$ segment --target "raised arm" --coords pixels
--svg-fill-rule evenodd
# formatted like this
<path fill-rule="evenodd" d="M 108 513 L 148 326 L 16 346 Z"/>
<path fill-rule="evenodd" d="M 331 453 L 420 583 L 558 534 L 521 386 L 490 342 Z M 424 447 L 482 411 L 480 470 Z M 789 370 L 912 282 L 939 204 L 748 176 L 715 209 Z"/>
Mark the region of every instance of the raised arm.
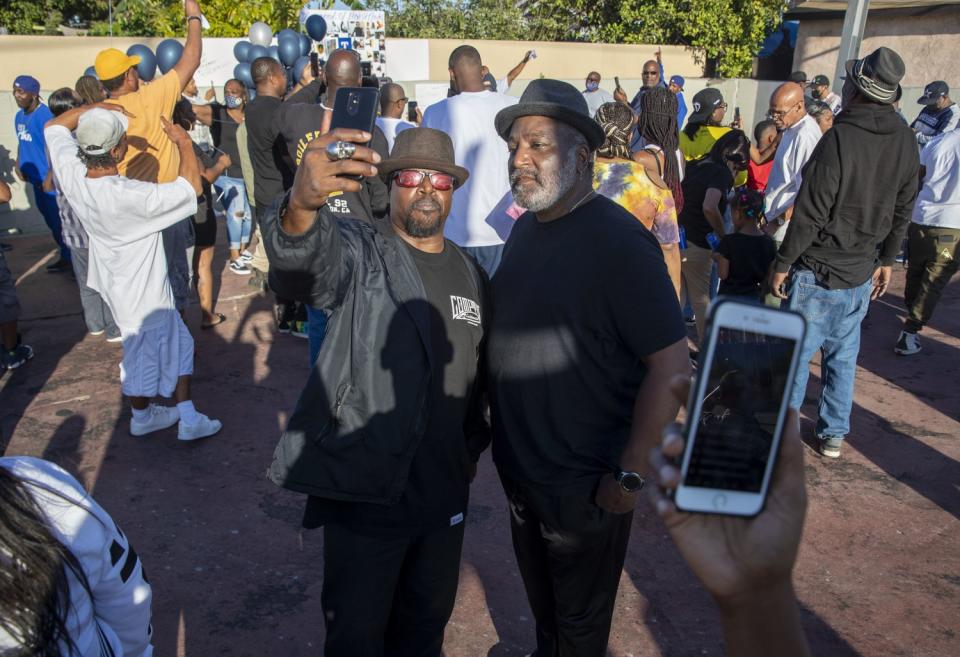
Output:
<path fill-rule="evenodd" d="M 513 83 L 522 72 L 532 55 L 532 51 L 527 51 L 521 61 L 512 69 L 508 73 L 506 77 L 509 86 L 512 86 Z"/>
<path fill-rule="evenodd" d="M 202 49 L 201 9 L 197 0 L 184 0 L 184 15 L 187 22 L 187 37 L 182 55 L 173 70 L 176 71 L 181 84 L 181 92 L 189 83 L 200 64 Z"/>

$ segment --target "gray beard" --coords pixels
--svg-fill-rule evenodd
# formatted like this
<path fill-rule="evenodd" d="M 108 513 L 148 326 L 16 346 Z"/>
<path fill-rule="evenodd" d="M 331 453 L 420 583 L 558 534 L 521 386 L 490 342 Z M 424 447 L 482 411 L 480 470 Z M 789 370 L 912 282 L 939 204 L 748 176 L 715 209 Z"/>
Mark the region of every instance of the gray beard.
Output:
<path fill-rule="evenodd" d="M 434 201 L 427 199 L 421 199 L 412 204 L 403 218 L 404 231 L 410 236 L 416 238 L 423 238 L 435 236 L 440 230 L 442 225 L 442 216 L 440 212 L 440 205 Z M 429 223 L 423 223 L 419 222 L 413 218 L 413 214 L 416 209 L 431 211 L 437 210 L 436 220 Z"/>
<path fill-rule="evenodd" d="M 568 156 L 559 171 L 544 178 L 531 169 L 514 169 L 510 174 L 511 190 L 515 201 L 519 206 L 535 213 L 544 211 L 556 205 L 559 201 L 577 183 L 576 159 Z M 527 175 L 533 177 L 538 186 L 530 191 L 523 190 L 518 183 L 521 175 Z"/>

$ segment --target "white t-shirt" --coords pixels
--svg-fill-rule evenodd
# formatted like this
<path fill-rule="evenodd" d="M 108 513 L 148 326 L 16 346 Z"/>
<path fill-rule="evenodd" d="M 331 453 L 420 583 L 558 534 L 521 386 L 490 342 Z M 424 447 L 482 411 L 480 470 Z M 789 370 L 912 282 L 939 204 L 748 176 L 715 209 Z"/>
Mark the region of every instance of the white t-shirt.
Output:
<path fill-rule="evenodd" d="M 506 144 L 497 133 L 494 124 L 495 115 L 501 110 L 518 103 L 518 98 L 488 91 L 476 92 L 464 92 L 431 105 L 424 113 L 422 126 L 437 129 L 448 134 L 454 144 L 456 163 L 469 171 L 470 175 L 466 183 L 455 191 L 451 211 L 445 226 L 445 236 L 459 246 L 477 247 L 501 245 L 507 238 L 515 220 L 503 210 L 511 204 L 502 202 L 511 196 L 508 171 L 509 152 Z"/>
<path fill-rule="evenodd" d="M 56 182 L 65 195 L 89 238 L 90 260 L 87 284 L 104 297 L 122 334 L 128 335 L 163 321 L 161 310 L 175 310 L 161 234 L 162 230 L 194 215 L 197 210 L 197 196 L 189 182 L 182 177 L 165 184 L 145 183 L 117 175 L 94 179 L 86 178 L 86 168 L 78 158 L 76 142 L 69 131 L 61 126 L 51 126 L 44 131 Z"/>
<path fill-rule="evenodd" d="M 37 457 L 0 457 L 0 467 L 22 480 L 45 518 L 51 534 L 76 557 L 89 585 L 89 594 L 70 568 L 66 568 L 70 600 L 65 626 L 81 657 L 100 657 L 109 653 L 119 657 L 150 657 L 153 652 L 150 627 L 152 592 L 143 575 L 143 568 L 135 552 L 110 516 L 71 475 L 54 464 Z M 20 646 L 19 640 L 0 628 L 0 655 Z M 61 644 L 62 655 L 73 655 L 65 645 Z"/>
<path fill-rule="evenodd" d="M 615 102 L 612 94 L 602 89 L 599 89 L 593 92 L 583 91 L 581 92 L 587 103 L 589 113 L 591 117 L 594 117 L 600 106 L 606 103 Z"/>
<path fill-rule="evenodd" d="M 822 135 L 819 125 L 813 117 L 805 114 L 802 119 L 782 133 L 780 145 L 778 146 L 765 193 L 765 213 L 767 218 L 772 221 L 784 214 L 793 205 L 802 181 L 801 170 L 812 154 Z M 788 224 L 783 224 L 773 236 L 776 241 L 782 241 L 785 237 Z"/>
<path fill-rule="evenodd" d="M 842 108 L 842 101 L 841 97 L 837 94 L 833 92 L 829 92 L 826 97 L 821 99 L 828 104 L 832 111 L 834 115 L 838 114 Z"/>
<path fill-rule="evenodd" d="M 920 225 L 943 228 L 960 229 L 960 131 L 953 131 L 944 134 L 926 145 L 920 153 L 920 163 L 926 170 L 925 177 L 913 210 L 912 221 Z"/>
<path fill-rule="evenodd" d="M 379 116 L 376 120 L 376 124 L 382 131 L 388 143 L 388 151 L 392 152 L 395 140 L 397 134 L 407 129 L 415 128 L 416 125 L 402 119 Z"/>

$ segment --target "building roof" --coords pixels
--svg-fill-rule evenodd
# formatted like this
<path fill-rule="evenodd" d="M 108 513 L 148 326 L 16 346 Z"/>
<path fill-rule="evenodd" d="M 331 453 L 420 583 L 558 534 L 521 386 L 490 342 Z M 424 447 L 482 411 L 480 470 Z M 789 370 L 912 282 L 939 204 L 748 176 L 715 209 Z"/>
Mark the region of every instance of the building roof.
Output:
<path fill-rule="evenodd" d="M 784 17 L 788 19 L 799 19 L 805 17 L 827 17 L 831 14 L 843 14 L 850 3 L 846 0 L 791 0 L 789 8 Z M 912 14 L 928 10 L 951 5 L 960 5 L 957 0 L 870 0 L 870 11 L 905 10 Z"/>

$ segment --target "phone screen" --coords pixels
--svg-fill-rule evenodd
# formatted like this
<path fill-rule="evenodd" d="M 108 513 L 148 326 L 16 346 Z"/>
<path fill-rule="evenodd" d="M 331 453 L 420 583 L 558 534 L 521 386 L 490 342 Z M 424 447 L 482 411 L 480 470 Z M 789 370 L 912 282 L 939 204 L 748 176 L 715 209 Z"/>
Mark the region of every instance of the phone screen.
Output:
<path fill-rule="evenodd" d="M 776 429 L 797 341 L 793 339 L 756 333 L 744 330 L 719 327 L 709 371 L 700 374 L 708 377 L 684 484 L 688 486 L 755 493 L 760 492 Z"/>

